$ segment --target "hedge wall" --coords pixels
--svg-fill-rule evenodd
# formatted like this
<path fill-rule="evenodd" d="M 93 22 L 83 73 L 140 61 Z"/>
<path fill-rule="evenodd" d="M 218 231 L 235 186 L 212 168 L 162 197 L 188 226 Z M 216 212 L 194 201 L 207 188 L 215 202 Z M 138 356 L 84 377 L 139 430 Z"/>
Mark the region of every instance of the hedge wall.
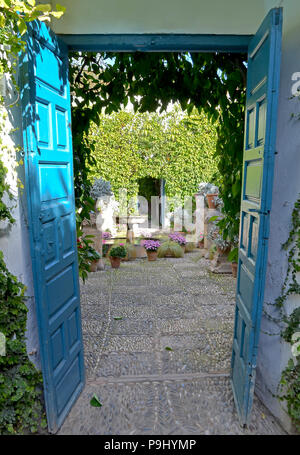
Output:
<path fill-rule="evenodd" d="M 111 182 L 112 188 L 117 198 L 119 188 L 127 188 L 129 197 L 138 194 L 138 180 L 147 176 L 165 179 L 166 195 L 172 197 L 176 195 L 181 197 L 193 195 L 201 181 L 208 181 L 218 184 L 219 177 L 218 168 L 218 160 L 215 156 L 217 136 L 216 125 L 212 124 L 203 113 L 198 113 L 195 109 L 190 116 L 183 112 L 176 104 L 171 110 L 163 114 L 153 113 L 135 113 L 123 111 L 109 115 L 101 115 L 99 127 L 93 124 L 86 139 L 87 143 L 92 145 L 92 154 L 95 158 L 96 164 L 90 168 L 90 179 L 101 177 Z"/>

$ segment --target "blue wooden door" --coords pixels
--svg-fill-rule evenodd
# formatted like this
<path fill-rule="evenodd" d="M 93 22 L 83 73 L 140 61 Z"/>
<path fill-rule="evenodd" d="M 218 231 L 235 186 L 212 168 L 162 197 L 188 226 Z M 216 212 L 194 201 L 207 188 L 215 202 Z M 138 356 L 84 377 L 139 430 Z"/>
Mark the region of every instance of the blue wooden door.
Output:
<path fill-rule="evenodd" d="M 30 25 L 27 37 L 27 51 L 21 57 L 21 90 L 23 117 L 23 129 L 26 175 L 26 187 L 34 282 L 44 384 L 44 391 L 49 430 L 54 433 L 59 428 L 83 387 L 84 381 L 83 346 L 82 339 L 75 220 L 70 100 L 68 77 L 68 54 L 66 48 L 44 24 L 36 22 Z"/>
<path fill-rule="evenodd" d="M 271 204 L 276 133 L 277 104 L 279 85 L 281 45 L 282 15 L 282 9 L 278 8 L 270 11 L 249 45 L 245 136 L 241 212 L 241 220 L 239 254 L 235 319 L 231 374 L 234 396 L 241 423 L 245 426 L 249 420 L 254 390 L 257 352 L 264 295 L 270 212 Z"/>

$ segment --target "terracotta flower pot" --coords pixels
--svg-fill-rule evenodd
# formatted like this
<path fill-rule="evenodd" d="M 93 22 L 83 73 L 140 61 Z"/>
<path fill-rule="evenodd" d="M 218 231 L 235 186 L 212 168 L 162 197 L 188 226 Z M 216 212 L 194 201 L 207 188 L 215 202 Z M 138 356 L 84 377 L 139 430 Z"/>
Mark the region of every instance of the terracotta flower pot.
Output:
<path fill-rule="evenodd" d="M 216 207 L 215 198 L 218 197 L 218 194 L 207 194 L 206 197 L 208 205 L 209 208 L 211 209 L 215 209 Z"/>
<path fill-rule="evenodd" d="M 121 258 L 119 257 L 113 257 L 109 256 L 112 268 L 119 268 L 121 263 Z"/>
<path fill-rule="evenodd" d="M 231 263 L 232 270 L 232 274 L 235 279 L 237 276 L 237 270 L 238 264 L 236 263 Z"/>
<path fill-rule="evenodd" d="M 204 247 L 204 239 L 198 242 L 198 248 L 203 249 Z"/>
<path fill-rule="evenodd" d="M 146 250 L 148 259 L 148 261 L 156 261 L 157 257 L 157 251 L 150 250 Z"/>

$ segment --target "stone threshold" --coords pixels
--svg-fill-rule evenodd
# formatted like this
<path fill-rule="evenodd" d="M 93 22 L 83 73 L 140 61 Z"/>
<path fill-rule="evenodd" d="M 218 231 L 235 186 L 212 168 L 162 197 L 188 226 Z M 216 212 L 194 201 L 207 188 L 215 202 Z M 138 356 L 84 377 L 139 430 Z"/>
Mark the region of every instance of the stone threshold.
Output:
<path fill-rule="evenodd" d="M 164 382 L 171 381 L 169 382 L 184 381 L 192 381 L 200 379 L 211 378 L 229 378 L 231 374 L 223 372 L 214 372 L 210 373 L 197 373 L 175 374 L 169 374 L 147 375 L 125 376 L 120 377 L 116 378 L 110 377 L 105 377 L 91 378 L 86 380 L 86 385 L 93 385 L 127 383 L 137 383 Z"/>

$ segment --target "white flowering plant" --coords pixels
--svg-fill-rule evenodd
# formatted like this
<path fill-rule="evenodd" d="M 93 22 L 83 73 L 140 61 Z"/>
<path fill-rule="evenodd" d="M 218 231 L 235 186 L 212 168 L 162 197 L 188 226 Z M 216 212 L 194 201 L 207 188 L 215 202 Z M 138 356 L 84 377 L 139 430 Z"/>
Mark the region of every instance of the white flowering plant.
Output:
<path fill-rule="evenodd" d="M 93 184 L 90 192 L 90 196 L 95 200 L 96 200 L 101 197 L 106 196 L 112 196 L 113 192 L 112 194 L 111 186 L 110 182 L 103 180 L 105 179 L 100 178 L 96 178 Z"/>
<path fill-rule="evenodd" d="M 219 192 L 219 190 L 217 186 L 207 182 L 202 182 L 198 185 L 198 189 L 197 194 L 200 195 L 206 196 L 208 194 L 218 194 Z"/>

